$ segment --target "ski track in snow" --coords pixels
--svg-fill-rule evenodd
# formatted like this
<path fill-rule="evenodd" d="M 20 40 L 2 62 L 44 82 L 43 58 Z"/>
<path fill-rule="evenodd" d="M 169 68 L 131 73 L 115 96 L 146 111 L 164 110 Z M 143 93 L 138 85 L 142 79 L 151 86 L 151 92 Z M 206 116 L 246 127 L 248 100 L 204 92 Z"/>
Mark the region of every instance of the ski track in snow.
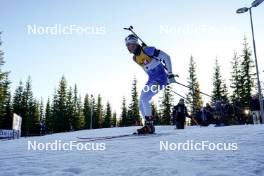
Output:
<path fill-rule="evenodd" d="M 228 175 L 233 176 L 237 175 L 244 176 L 264 175 L 264 125 L 244 125 L 246 126 L 212 127 L 189 127 L 184 130 L 176 130 L 171 126 L 156 127 L 156 133 L 164 133 L 164 135 L 157 136 L 124 138 L 101 141 L 97 143 L 105 142 L 106 146 L 106 151 L 79 151 L 75 150 L 71 151 L 36 151 L 28 150 L 28 140 L 40 142 L 54 142 L 54 140 L 62 140 L 63 142 L 76 141 L 78 137 L 103 136 L 125 134 L 129 134 L 135 131 L 137 127 L 116 128 L 106 129 L 88 130 L 66 133 L 61 133 L 39 137 L 22 138 L 17 140 L 0 141 L 0 176 L 13 176 L 48 175 L 46 176 L 57 175 L 69 176 L 80 175 L 88 176 L 101 175 L 113 176 L 120 175 L 146 176 L 153 175 L 168 176 L 172 175 L 203 176 L 223 176 Z M 196 142 L 207 141 L 214 142 L 237 143 L 239 149 L 235 151 L 160 151 L 160 140 L 171 142 L 169 143 L 185 142 L 188 140 L 192 140 Z"/>

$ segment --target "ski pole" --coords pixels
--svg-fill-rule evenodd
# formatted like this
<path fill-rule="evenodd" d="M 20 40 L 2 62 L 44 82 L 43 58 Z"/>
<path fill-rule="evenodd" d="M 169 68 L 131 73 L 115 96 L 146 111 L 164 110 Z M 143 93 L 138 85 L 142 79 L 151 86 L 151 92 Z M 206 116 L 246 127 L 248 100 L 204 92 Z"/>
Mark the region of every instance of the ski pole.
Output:
<path fill-rule="evenodd" d="M 192 89 L 194 89 L 184 84 L 180 83 L 176 81 L 175 83 L 187 88 Z M 201 91 L 199 91 L 195 90 L 198 92 L 202 94 L 211 98 L 212 98 L 212 96 L 208 94 Z"/>
<path fill-rule="evenodd" d="M 126 28 L 124 28 L 122 29 L 127 30 L 134 34 L 142 43 L 142 46 L 147 46 L 145 42 L 133 31 L 133 26 L 132 25 Z"/>
<path fill-rule="evenodd" d="M 185 101 L 189 102 L 190 101 L 186 99 L 188 98 L 186 98 L 182 95 L 172 90 L 171 90 L 173 93 L 179 96 L 185 100 Z"/>
<path fill-rule="evenodd" d="M 200 126 L 200 125 L 196 120 L 195 118 L 190 116 L 191 120 L 193 120 L 194 121 L 196 125 Z"/>

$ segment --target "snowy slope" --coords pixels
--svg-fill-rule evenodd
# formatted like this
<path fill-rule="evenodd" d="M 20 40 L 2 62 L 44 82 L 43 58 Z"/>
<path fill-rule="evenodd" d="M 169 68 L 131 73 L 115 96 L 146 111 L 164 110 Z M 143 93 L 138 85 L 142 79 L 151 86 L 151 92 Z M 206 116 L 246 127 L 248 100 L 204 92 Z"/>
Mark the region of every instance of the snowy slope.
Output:
<path fill-rule="evenodd" d="M 190 127 L 185 130 L 174 130 L 172 126 L 156 127 L 156 132 L 164 135 L 144 137 L 136 137 L 99 141 L 97 143 L 105 143 L 105 151 L 94 151 L 76 150 L 68 151 L 36 150 L 38 151 L 28 150 L 28 141 L 35 141 L 45 143 L 53 142 L 60 139 L 64 143 L 77 140 L 76 136 L 100 136 L 132 133 L 137 127 L 88 130 L 50 135 L 39 137 L 22 138 L 18 140 L 0 141 L 0 175 L 6 176 L 21 175 L 61 175 L 65 176 L 76 175 L 131 175 L 135 176 L 144 175 L 162 175 L 166 176 L 173 175 L 199 175 L 203 176 L 208 175 L 216 175 L 220 176 L 225 175 L 239 175 L 243 176 L 258 175 L 264 175 L 264 125 L 249 125 L 245 126 L 215 127 Z M 170 143 L 176 143 L 184 142 L 191 140 L 199 142 L 206 140 L 212 142 L 237 143 L 238 150 L 226 151 L 212 151 L 208 150 L 200 151 L 182 151 L 170 150 L 168 151 L 160 150 L 160 141 L 167 141 Z"/>

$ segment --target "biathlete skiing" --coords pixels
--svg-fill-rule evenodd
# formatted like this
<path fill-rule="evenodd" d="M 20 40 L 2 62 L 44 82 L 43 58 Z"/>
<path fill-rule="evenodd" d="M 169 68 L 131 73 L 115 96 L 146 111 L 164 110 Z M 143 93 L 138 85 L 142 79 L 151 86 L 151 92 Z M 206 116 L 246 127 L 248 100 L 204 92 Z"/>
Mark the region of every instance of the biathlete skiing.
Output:
<path fill-rule="evenodd" d="M 133 55 L 133 59 L 137 64 L 141 66 L 148 76 L 149 77 L 147 82 L 141 93 L 139 101 L 139 109 L 142 116 L 145 122 L 143 127 L 137 130 L 137 134 L 155 134 L 155 129 L 153 121 L 154 120 L 152 115 L 151 100 L 157 93 L 168 85 L 176 82 L 175 77 L 172 71 L 172 66 L 170 56 L 161 50 L 157 49 L 154 47 L 146 46 L 146 45 L 134 32 L 125 38 L 125 43 L 129 52 Z M 142 44 L 139 44 L 139 38 L 142 42 Z"/>

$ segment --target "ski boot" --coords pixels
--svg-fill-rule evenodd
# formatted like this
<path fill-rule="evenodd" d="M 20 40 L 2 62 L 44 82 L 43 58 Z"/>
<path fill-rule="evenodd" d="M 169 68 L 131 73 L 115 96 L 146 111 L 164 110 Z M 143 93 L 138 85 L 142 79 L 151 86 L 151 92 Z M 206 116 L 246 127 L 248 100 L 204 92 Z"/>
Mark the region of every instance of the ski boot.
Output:
<path fill-rule="evenodd" d="M 141 128 L 137 130 L 137 134 L 140 135 L 149 134 L 153 134 L 155 133 L 155 129 L 153 119 L 150 115 L 150 117 L 145 117 L 145 125 Z"/>

